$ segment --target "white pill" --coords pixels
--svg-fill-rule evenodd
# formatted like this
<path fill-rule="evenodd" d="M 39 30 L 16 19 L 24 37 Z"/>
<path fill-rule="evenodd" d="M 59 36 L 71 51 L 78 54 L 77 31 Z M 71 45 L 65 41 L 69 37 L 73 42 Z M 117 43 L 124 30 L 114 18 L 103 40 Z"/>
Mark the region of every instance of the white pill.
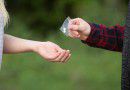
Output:
<path fill-rule="evenodd" d="M 63 32 L 66 33 L 66 28 L 63 28 Z"/>

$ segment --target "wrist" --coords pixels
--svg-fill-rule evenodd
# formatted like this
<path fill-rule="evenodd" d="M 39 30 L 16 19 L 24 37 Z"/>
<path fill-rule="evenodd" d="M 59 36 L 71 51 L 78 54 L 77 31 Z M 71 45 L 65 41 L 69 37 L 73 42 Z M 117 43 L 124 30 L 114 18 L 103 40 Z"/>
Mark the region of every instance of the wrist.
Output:
<path fill-rule="evenodd" d="M 87 28 L 83 33 L 84 34 L 80 34 L 80 40 L 86 40 L 89 36 L 91 32 L 91 27 L 90 26 L 88 27 Z"/>
<path fill-rule="evenodd" d="M 38 50 L 38 48 L 41 43 L 42 42 L 36 41 L 30 41 L 29 44 L 29 51 L 32 52 L 37 52 Z"/>
<path fill-rule="evenodd" d="M 85 41 L 88 37 L 89 36 L 84 35 L 80 37 L 80 41 L 81 40 Z"/>

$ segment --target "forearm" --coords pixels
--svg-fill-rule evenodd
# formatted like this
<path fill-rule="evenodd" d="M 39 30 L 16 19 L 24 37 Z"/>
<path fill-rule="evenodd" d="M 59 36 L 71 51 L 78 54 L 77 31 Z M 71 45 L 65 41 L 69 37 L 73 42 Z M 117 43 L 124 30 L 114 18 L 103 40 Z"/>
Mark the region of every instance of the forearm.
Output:
<path fill-rule="evenodd" d="M 91 26 L 91 30 L 90 34 L 86 40 L 84 41 L 83 42 L 90 46 L 94 47 L 101 48 L 113 51 L 122 51 L 123 43 L 124 34 L 125 26 L 115 25 L 117 26 L 109 27 L 104 26 L 106 25 L 99 24 L 101 25 L 95 24 L 90 24 Z"/>
<path fill-rule="evenodd" d="M 4 45 L 3 52 L 6 54 L 16 53 L 29 52 L 33 51 L 33 49 L 34 49 L 36 45 L 35 46 L 36 42 L 36 41 L 27 40 L 19 38 L 9 35 L 5 34 L 4 37 Z"/>
<path fill-rule="evenodd" d="M 53 43 L 48 41 L 49 42 L 43 42 L 37 41 L 27 40 L 19 38 L 9 35 L 5 34 L 4 37 L 4 53 L 9 54 L 21 53 L 26 52 L 33 52 L 31 51 L 35 52 L 41 56 L 45 59 L 52 62 L 67 62 L 71 55 L 69 51 L 68 50 L 64 50 L 62 49 L 57 45 Z"/>

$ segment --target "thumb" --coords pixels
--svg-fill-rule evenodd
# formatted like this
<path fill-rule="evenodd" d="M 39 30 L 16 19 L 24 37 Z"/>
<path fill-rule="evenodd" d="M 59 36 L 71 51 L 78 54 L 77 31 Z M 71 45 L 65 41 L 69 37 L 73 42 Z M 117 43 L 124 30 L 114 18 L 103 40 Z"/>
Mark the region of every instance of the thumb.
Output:
<path fill-rule="evenodd" d="M 85 29 L 83 25 L 79 25 L 78 28 L 79 31 L 85 31 L 83 30 L 87 29 L 86 27 Z"/>

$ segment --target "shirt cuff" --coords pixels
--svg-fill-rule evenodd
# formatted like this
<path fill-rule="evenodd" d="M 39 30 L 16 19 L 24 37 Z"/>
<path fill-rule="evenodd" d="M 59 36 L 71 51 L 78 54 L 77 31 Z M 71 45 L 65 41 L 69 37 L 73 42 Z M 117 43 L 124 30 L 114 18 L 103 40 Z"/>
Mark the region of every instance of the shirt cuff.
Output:
<path fill-rule="evenodd" d="M 96 46 L 100 40 L 100 36 L 101 32 L 100 29 L 100 25 L 92 23 L 89 23 L 89 24 L 91 28 L 90 34 L 89 35 L 87 39 L 85 40 L 80 40 L 85 44 L 86 44 L 90 46 Z"/>

